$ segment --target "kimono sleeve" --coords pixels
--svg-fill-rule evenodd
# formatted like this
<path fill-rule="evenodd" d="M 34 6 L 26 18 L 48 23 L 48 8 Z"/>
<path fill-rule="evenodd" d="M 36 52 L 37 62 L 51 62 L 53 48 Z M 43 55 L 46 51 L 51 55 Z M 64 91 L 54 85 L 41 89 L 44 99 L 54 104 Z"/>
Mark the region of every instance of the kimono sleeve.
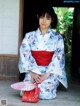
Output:
<path fill-rule="evenodd" d="M 18 66 L 20 73 L 29 73 L 27 72 L 32 71 L 36 73 L 38 71 L 38 67 L 36 63 L 34 58 L 32 57 L 30 48 L 29 39 L 28 38 L 29 34 L 26 34 L 24 39 L 23 39 L 22 43 L 20 47 L 20 53 Z"/>
<path fill-rule="evenodd" d="M 56 75 L 59 81 L 67 88 L 67 81 L 65 67 L 65 58 L 64 45 L 63 37 L 61 36 L 59 37 L 58 37 L 56 49 L 53 56 L 51 63 L 49 64 L 47 68 L 47 72 L 51 72 L 49 73 Z"/>

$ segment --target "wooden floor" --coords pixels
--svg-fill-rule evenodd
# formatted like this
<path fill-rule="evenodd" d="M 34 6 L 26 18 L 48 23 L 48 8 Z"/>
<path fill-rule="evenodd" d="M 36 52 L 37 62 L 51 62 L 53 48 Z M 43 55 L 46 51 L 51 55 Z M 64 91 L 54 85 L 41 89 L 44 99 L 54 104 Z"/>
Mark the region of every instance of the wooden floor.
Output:
<path fill-rule="evenodd" d="M 6 100 L 7 104 L 7 106 L 80 106 L 80 83 L 70 83 L 69 86 L 68 90 L 59 89 L 57 93 L 57 98 L 52 100 L 41 100 L 37 103 L 26 103 L 21 101 L 21 98 L 19 94 L 19 91 L 17 91 L 11 88 L 10 85 L 15 82 L 6 81 L 8 82 L 4 81 L 0 81 L 0 103 L 2 100 Z"/>

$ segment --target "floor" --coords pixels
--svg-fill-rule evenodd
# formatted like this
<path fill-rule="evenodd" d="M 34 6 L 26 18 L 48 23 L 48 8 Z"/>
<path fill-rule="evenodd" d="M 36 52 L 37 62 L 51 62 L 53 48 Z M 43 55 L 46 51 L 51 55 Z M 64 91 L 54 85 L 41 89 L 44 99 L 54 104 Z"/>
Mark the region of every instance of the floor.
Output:
<path fill-rule="evenodd" d="M 50 100 L 40 100 L 39 102 L 35 103 L 29 103 L 23 102 L 22 103 L 21 98 L 19 94 L 19 91 L 15 90 L 10 87 L 10 85 L 14 83 L 15 82 L 7 81 L 0 81 L 0 105 L 1 106 L 1 104 L 3 104 L 2 106 L 6 106 L 4 104 L 6 104 L 8 106 L 80 106 L 80 83 L 70 83 L 68 89 L 69 90 L 62 89 L 64 88 L 59 88 L 58 90 L 56 99 Z M 2 103 L 2 101 L 3 101 L 5 102 L 6 100 L 6 103 Z"/>

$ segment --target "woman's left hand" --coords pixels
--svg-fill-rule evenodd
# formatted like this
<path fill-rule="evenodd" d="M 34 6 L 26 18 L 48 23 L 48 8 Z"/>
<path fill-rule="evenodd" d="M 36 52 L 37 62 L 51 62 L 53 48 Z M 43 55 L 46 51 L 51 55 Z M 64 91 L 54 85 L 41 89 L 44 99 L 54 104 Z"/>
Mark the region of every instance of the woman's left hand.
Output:
<path fill-rule="evenodd" d="M 47 74 L 41 75 L 41 82 L 45 80 L 49 77 L 50 73 L 45 73 Z"/>

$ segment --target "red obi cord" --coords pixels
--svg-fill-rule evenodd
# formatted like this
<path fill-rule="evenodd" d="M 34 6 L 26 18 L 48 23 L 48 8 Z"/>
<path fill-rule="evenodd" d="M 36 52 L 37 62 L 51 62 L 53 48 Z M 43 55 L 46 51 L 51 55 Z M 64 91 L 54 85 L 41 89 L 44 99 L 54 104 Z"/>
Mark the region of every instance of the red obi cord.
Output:
<path fill-rule="evenodd" d="M 37 65 L 42 66 L 48 66 L 52 59 L 52 57 L 54 53 L 53 51 L 31 51 L 32 55 L 34 58 L 37 64 Z"/>

